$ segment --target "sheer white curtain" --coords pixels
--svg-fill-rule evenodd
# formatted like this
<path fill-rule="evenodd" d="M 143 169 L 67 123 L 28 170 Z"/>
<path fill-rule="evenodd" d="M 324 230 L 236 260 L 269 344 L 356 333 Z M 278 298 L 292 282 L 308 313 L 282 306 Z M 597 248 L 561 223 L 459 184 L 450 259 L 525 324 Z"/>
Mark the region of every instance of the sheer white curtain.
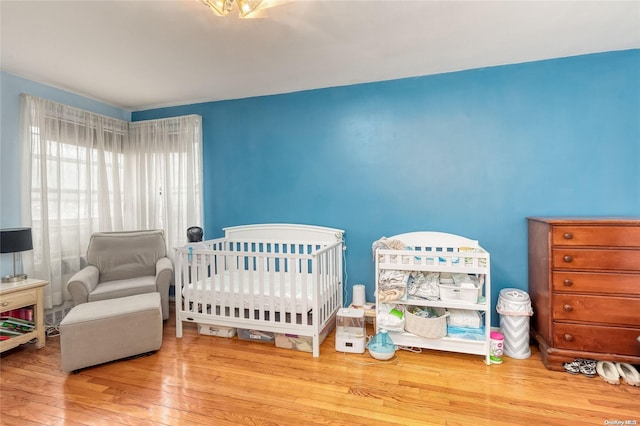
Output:
<path fill-rule="evenodd" d="M 89 238 L 94 231 L 123 230 L 123 176 L 122 171 L 123 149 L 128 137 L 128 123 L 28 95 L 21 95 L 21 210 L 23 225 L 32 227 L 33 251 L 23 253 L 24 266 L 30 276 L 48 280 L 51 284 L 45 288 L 45 307 L 49 308 L 70 299 L 65 284 L 72 274 L 82 267 Z"/>
<path fill-rule="evenodd" d="M 125 180 L 127 184 L 127 209 L 131 214 L 126 215 L 125 226 L 132 229 L 164 229 L 169 249 L 169 257 L 173 257 L 172 248 L 186 244 L 186 229 L 191 226 L 202 226 L 202 140 L 201 117 L 196 115 L 129 123 L 129 144 L 125 154 Z"/>
<path fill-rule="evenodd" d="M 170 256 L 173 247 L 184 244 L 186 228 L 202 223 L 202 159 L 201 154 L 202 144 L 201 123 L 199 115 L 144 122 L 128 123 L 29 95 L 22 95 L 20 132 L 21 144 L 21 202 L 22 225 L 32 227 L 34 250 L 23 253 L 24 268 L 28 275 L 48 280 L 51 284 L 45 288 L 45 307 L 50 308 L 71 299 L 66 289 L 66 283 L 71 275 L 83 267 L 89 238 L 93 232 L 141 229 L 165 229 Z"/>

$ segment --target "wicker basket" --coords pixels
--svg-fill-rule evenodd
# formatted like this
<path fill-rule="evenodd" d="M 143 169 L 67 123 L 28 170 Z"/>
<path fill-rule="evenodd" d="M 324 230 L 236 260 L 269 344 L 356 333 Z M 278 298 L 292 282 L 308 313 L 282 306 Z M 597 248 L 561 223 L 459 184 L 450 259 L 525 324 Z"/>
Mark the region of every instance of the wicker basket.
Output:
<path fill-rule="evenodd" d="M 413 306 L 407 306 L 405 314 L 405 330 L 418 336 L 435 339 L 445 337 L 447 334 L 447 322 L 448 312 L 443 308 L 432 308 L 441 316 L 433 318 L 426 318 L 417 316 L 411 313 Z"/>

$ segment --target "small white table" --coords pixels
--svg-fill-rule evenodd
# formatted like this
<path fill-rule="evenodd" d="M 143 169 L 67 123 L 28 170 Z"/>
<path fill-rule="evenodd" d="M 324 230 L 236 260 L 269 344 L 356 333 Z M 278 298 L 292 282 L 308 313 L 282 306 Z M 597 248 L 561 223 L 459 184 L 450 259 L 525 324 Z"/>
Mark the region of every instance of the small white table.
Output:
<path fill-rule="evenodd" d="M 26 307 L 33 307 L 35 328 L 30 332 L 4 340 L 0 341 L 0 353 L 18 346 L 30 342 L 33 338 L 37 339 L 35 346 L 39 349 L 45 346 L 44 307 L 44 288 L 48 283 L 47 281 L 35 279 L 27 279 L 22 281 L 10 283 L 0 283 L 0 312 L 5 312 Z"/>

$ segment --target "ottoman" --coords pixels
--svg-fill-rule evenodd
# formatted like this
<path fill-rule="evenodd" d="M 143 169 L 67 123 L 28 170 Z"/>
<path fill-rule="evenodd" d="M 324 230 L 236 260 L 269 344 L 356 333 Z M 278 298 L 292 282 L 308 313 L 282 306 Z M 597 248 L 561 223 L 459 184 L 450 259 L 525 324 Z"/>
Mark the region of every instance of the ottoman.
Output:
<path fill-rule="evenodd" d="M 163 324 L 160 293 L 154 292 L 113 299 L 83 303 L 72 308 L 60 323 L 61 369 L 68 372 L 112 361 L 158 350 L 162 343 L 162 328 Z"/>

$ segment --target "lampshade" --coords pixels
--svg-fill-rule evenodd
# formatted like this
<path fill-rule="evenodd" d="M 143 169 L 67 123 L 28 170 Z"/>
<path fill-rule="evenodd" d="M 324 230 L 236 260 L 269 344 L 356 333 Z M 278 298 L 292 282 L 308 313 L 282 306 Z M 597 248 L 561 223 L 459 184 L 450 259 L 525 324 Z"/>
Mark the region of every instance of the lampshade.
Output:
<path fill-rule="evenodd" d="M 34 249 L 33 248 L 31 228 L 9 228 L 0 230 L 0 253 L 13 253 L 25 251 Z"/>
<path fill-rule="evenodd" d="M 13 274 L 2 278 L 2 283 L 16 282 L 24 280 L 27 278 L 27 274 L 16 274 L 16 253 L 34 249 L 33 248 L 31 228 L 9 228 L 5 229 L 0 229 L 0 253 L 13 253 Z"/>

